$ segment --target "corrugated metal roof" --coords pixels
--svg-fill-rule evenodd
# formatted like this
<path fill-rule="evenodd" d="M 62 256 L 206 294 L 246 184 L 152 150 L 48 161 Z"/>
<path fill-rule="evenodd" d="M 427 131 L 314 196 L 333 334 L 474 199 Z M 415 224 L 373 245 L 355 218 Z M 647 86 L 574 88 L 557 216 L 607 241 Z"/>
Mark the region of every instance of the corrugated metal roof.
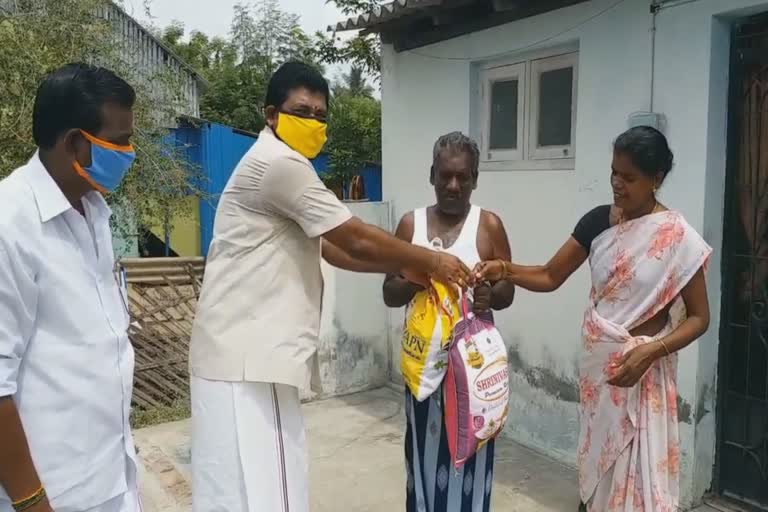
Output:
<path fill-rule="evenodd" d="M 349 18 L 344 21 L 328 27 L 328 31 L 341 31 L 365 29 L 375 25 L 391 21 L 401 17 L 409 15 L 421 9 L 443 5 L 447 0 L 396 0 L 380 6 L 368 13 Z"/>
<path fill-rule="evenodd" d="M 328 28 L 330 32 L 356 30 L 362 30 L 361 34 L 380 33 L 382 42 L 392 45 L 396 52 L 406 51 L 454 38 L 471 33 L 553 11 L 590 0 L 391 0 L 363 15 L 352 17 Z"/>

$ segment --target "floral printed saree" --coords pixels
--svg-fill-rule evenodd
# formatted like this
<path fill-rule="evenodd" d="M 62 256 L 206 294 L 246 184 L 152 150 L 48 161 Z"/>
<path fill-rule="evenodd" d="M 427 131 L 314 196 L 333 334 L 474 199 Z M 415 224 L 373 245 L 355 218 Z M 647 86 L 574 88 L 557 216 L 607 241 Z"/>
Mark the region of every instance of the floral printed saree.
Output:
<path fill-rule="evenodd" d="M 582 500 L 590 512 L 675 512 L 678 504 L 680 460 L 677 405 L 677 354 L 657 360 L 633 388 L 609 386 L 611 363 L 637 346 L 655 341 L 674 331 L 685 319 L 685 307 L 680 293 L 708 259 L 712 249 L 678 212 L 664 211 L 621 223 L 600 234 L 592 243 L 590 262 L 593 287 L 583 326 L 584 354 L 580 363 L 581 427 L 579 446 L 580 487 Z M 669 320 L 665 328 L 653 337 L 629 335 L 631 331 L 669 307 Z"/>

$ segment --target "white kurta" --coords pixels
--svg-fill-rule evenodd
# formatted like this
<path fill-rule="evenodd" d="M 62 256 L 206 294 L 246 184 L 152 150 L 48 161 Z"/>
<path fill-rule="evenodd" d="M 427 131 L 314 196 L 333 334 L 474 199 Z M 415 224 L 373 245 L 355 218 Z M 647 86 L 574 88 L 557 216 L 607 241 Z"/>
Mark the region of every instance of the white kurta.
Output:
<path fill-rule="evenodd" d="M 129 320 L 125 297 L 114 276 L 114 260 L 109 220 L 112 213 L 101 195 L 93 192 L 83 198 L 85 217 L 72 207 L 35 154 L 31 161 L 0 183 L 0 320 L 0 397 L 13 397 L 21 418 L 34 463 L 55 511 L 134 512 L 131 507 L 110 508 L 115 501 L 137 504 L 135 451 L 129 425 L 134 363 L 134 354 L 127 335 Z M 11 511 L 11 504 L 0 485 L 0 512 Z"/>

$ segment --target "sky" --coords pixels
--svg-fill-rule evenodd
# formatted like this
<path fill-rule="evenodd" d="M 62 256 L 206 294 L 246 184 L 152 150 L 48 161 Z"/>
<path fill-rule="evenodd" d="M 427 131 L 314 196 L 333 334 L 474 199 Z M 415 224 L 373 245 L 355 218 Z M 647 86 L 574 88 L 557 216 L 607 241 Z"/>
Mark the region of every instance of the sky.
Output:
<path fill-rule="evenodd" d="M 234 7 L 238 2 L 247 3 L 247 0 L 149 0 L 150 10 L 155 25 L 164 26 L 175 20 L 183 22 L 188 31 L 199 30 L 213 36 L 226 36 L 229 32 Z M 298 14 L 301 18 L 302 28 L 309 33 L 313 33 L 318 30 L 325 31 L 328 25 L 334 24 L 344 18 L 334 5 L 327 5 L 324 0 L 277 0 L 281 7 L 286 12 Z M 144 5 L 145 0 L 124 0 L 124 5 L 130 14 L 142 21 L 146 21 Z"/>
<path fill-rule="evenodd" d="M 167 26 L 174 20 L 182 22 L 188 33 L 194 30 L 199 30 L 212 37 L 219 36 L 228 36 L 233 13 L 233 7 L 240 2 L 248 4 L 247 0 L 149 0 L 151 23 L 159 27 Z M 277 0 L 283 11 L 299 15 L 302 28 L 310 34 L 319 30 L 325 32 L 327 27 L 345 18 L 335 6 L 326 4 L 325 0 Z M 123 5 L 130 14 L 142 23 L 148 22 L 144 6 L 145 0 L 123 0 Z M 341 71 L 346 71 L 346 67 L 328 67 L 329 78 L 334 79 Z"/>

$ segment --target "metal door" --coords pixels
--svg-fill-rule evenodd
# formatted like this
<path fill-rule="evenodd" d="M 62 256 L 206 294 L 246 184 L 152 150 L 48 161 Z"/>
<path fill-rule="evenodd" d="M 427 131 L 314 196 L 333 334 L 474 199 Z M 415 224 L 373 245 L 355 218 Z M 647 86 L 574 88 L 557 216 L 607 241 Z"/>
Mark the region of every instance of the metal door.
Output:
<path fill-rule="evenodd" d="M 768 511 L 768 19 L 763 17 L 748 20 L 734 28 L 731 74 L 729 149 L 726 195 L 723 290 L 723 314 L 720 357 L 719 406 L 718 487 L 722 494 Z"/>

